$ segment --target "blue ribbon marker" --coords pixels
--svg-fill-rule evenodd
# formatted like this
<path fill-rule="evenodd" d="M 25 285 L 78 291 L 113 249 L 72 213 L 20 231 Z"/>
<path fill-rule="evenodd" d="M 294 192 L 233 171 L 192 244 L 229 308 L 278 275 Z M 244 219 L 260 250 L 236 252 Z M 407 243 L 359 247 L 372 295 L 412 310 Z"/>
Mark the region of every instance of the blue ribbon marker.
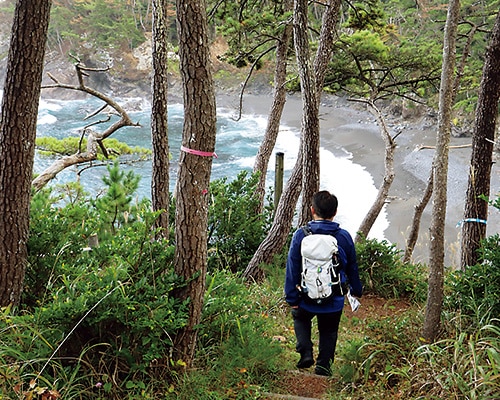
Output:
<path fill-rule="evenodd" d="M 458 222 L 456 227 L 458 228 L 459 227 L 465 222 L 473 222 L 482 223 L 486 225 L 487 223 L 487 221 L 482 219 L 474 218 L 467 218 Z"/>

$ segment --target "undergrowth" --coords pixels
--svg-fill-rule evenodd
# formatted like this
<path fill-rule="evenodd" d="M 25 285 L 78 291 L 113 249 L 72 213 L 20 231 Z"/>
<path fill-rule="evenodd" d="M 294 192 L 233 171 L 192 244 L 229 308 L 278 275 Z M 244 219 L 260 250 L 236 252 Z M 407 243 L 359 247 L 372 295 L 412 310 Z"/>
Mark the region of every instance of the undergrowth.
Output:
<path fill-rule="evenodd" d="M 134 176 L 120 174 L 117 164 L 110 166 L 105 182 L 110 189 L 100 199 L 90 199 L 76 187 L 65 187 L 65 195 L 60 198 L 55 191 L 42 191 L 33 197 L 29 265 L 21 307 L 0 309 L 0 399 L 265 399 L 280 384 L 285 372 L 295 368 L 297 357 L 291 314 L 282 297 L 286 250 L 265 268 L 266 278 L 263 282 L 246 282 L 242 278 L 240 261 L 254 252 L 258 241 L 248 240 L 244 234 L 233 234 L 234 226 L 227 222 L 249 214 L 255 179 L 243 175 L 232 185 L 218 181 L 214 194 L 224 197 L 229 189 L 240 194 L 233 199 L 239 206 L 211 207 L 214 233 L 227 241 L 219 247 L 207 275 L 202 320 L 198 327 L 197 353 L 192 370 L 171 358 L 173 338 L 189 317 L 186 302 L 179 302 L 172 293 L 184 283 L 173 273 L 173 244 L 155 238 L 154 222 L 157 215 L 151 211 L 148 201 L 134 202 L 131 194 L 138 183 Z M 357 247 L 361 278 L 366 282 L 366 294 L 388 302 L 401 301 L 407 305 L 402 311 L 379 314 L 376 310 L 363 316 L 342 317 L 332 381 L 324 399 L 497 399 L 500 392 L 500 323 L 496 306 L 498 305 L 498 234 L 483 242 L 481 264 L 462 273 L 448 271 L 445 283 L 446 298 L 439 341 L 425 344 L 419 335 L 423 323 L 426 266 L 402 264 L 399 251 L 392 244 L 364 239 Z M 246 220 L 260 236 L 269 222 L 265 217 Z M 232 250 L 236 239 L 240 250 L 248 253 L 236 257 Z M 246 208 L 236 198 L 249 200 Z M 97 234 L 98 245 L 90 240 Z"/>

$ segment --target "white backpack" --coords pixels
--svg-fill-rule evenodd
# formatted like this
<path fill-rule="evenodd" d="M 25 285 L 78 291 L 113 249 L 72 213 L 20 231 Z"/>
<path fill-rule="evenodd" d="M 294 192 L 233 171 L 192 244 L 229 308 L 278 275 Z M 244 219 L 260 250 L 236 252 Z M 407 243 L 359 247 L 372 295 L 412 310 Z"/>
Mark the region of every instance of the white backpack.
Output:
<path fill-rule="evenodd" d="M 305 298 L 316 304 L 320 304 L 334 295 L 344 295 L 345 289 L 342 287 L 340 273 L 339 274 L 340 266 L 337 241 L 334 236 L 326 234 L 312 234 L 310 228 L 306 226 L 302 228 L 306 234 L 301 243 L 302 266 L 301 285 L 300 289 Z"/>

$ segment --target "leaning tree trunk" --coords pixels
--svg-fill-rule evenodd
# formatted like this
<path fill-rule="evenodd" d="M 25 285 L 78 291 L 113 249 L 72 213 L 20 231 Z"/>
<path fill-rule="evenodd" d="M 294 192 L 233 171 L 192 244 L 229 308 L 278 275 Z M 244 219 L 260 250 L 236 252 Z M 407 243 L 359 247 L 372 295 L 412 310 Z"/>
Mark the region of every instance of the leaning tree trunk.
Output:
<path fill-rule="evenodd" d="M 314 72 L 316 80 L 317 88 L 316 87 L 318 107 L 320 100 L 328 65 L 331 60 L 336 34 L 336 26 L 338 22 L 341 4 L 341 0 L 329 0 L 322 18 L 322 25 L 320 34 L 320 38 L 314 61 Z"/>
<path fill-rule="evenodd" d="M 312 68 L 309 51 L 308 30 L 308 0 L 296 0 L 294 7 L 294 30 L 294 40 L 298 71 L 300 80 L 302 101 L 301 143 L 302 149 L 302 205 L 299 217 L 299 225 L 302 225 L 311 219 L 310 207 L 312 198 L 314 194 L 319 188 L 320 165 L 319 158 L 320 144 L 319 121 L 319 103 L 317 100 L 317 89 L 314 72 Z"/>
<path fill-rule="evenodd" d="M 273 102 L 269 114 L 268 121 L 264 137 L 257 153 L 253 170 L 260 173 L 259 180 L 256 190 L 259 200 L 259 205 L 260 209 L 255 211 L 260 214 L 264 208 L 266 178 L 269 161 L 275 146 L 279 131 L 282 113 L 286 102 L 286 85 L 287 57 L 292 31 L 292 24 L 288 23 L 278 41 L 276 51 L 276 64 L 274 76 L 274 89 Z M 286 0 L 284 7 L 284 13 L 291 11 L 293 7 L 293 0 Z"/>
<path fill-rule="evenodd" d="M 151 121 L 152 147 L 152 182 L 151 193 L 153 210 L 161 212 L 155 224 L 160 229 L 159 236 L 168 239 L 169 231 L 169 163 L 168 120 L 168 84 L 167 77 L 168 69 L 167 32 L 167 2 L 162 0 L 153 0 L 153 23 L 152 46 L 152 98 Z"/>
<path fill-rule="evenodd" d="M 176 189 L 175 249 L 175 273 L 185 279 L 186 287 L 176 291 L 176 297 L 183 301 L 189 299 L 189 317 L 187 323 L 174 337 L 174 358 L 185 362 L 188 367 L 193 363 L 197 333 L 197 327 L 201 319 L 207 264 L 208 194 L 216 134 L 216 113 L 215 92 L 210 63 L 206 8 L 206 2 L 198 0 L 177 0 L 177 12 L 179 44 L 180 68 L 183 83 L 184 119 L 181 151 Z"/>
<path fill-rule="evenodd" d="M 488 201 L 480 197 L 482 195 L 488 198 L 490 194 L 491 171 L 493 160 L 493 151 L 496 125 L 498 114 L 498 106 L 500 94 L 500 12 L 496 18 L 494 27 L 486 53 L 486 59 L 483 69 L 483 75 L 480 87 L 475 120 L 475 129 L 472 142 L 472 150 L 464 217 L 462 224 L 461 257 L 461 268 L 463 269 L 478 262 L 478 250 L 482 239 L 486 237 L 486 227 L 488 212 Z"/>
<path fill-rule="evenodd" d="M 447 185 L 449 146 L 451 130 L 451 119 L 453 92 L 453 78 L 455 63 L 457 29 L 460 6 L 459 0 L 450 0 L 444 35 L 443 57 L 439 105 L 438 134 L 433 162 L 434 176 L 434 183 L 433 194 L 434 198 L 431 218 L 430 235 L 430 247 L 428 293 L 423 330 L 423 337 L 430 342 L 434 341 L 439 331 L 443 297 L 444 271 L 444 245 L 447 192 Z"/>
<path fill-rule="evenodd" d="M 428 179 L 427 185 L 423 195 L 419 203 L 415 207 L 414 215 L 412 221 L 411 229 L 406 242 L 406 247 L 403 259 L 403 263 L 409 263 L 411 260 L 415 246 L 417 242 L 420 225 L 421 218 L 426 207 L 430 200 L 432 196 L 433 188 L 434 170 L 431 168 L 431 173 Z"/>
<path fill-rule="evenodd" d="M 306 94 L 303 93 L 303 122 L 304 140 L 303 161 L 302 205 L 299 220 L 300 225 L 304 224 L 311 218 L 310 209 L 310 202 L 315 192 L 320 188 L 320 141 L 319 108 L 324 79 L 333 51 L 335 40 L 335 30 L 340 10 L 341 0 L 329 0 L 323 13 L 320 37 L 314 60 L 312 75 L 310 71 L 308 57 L 304 49 L 297 51 L 297 46 L 305 46 L 308 50 L 307 31 L 298 31 L 299 25 L 295 25 L 295 36 L 300 35 L 295 41 L 296 50 L 302 89 L 306 88 Z M 301 25 L 307 26 L 307 17 L 305 21 L 300 21 Z M 305 67 L 301 74 L 301 62 Z"/>
<path fill-rule="evenodd" d="M 360 237 L 367 237 L 369 232 L 371 229 L 384 206 L 395 175 L 394 170 L 394 153 L 396 145 L 389 132 L 384 119 L 380 111 L 372 101 L 368 103 L 370 109 L 377 119 L 377 123 L 380 128 L 385 145 L 384 173 L 384 177 L 376 198 L 373 204 L 361 224 L 357 232 L 355 241 L 359 241 Z"/>
<path fill-rule="evenodd" d="M 29 232 L 29 216 L 32 178 L 35 150 L 36 128 L 46 42 L 50 16 L 51 0 L 17 0 L 13 23 L 1 111 L 0 134 L 0 306 L 17 305 L 21 298 L 25 269 L 27 262 L 27 243 Z"/>
<path fill-rule="evenodd" d="M 246 268 L 243 274 L 244 278 L 248 280 L 253 280 L 258 282 L 264 280 L 264 270 L 260 267 L 264 264 L 271 264 L 275 255 L 280 251 L 286 243 L 291 227 L 296 205 L 301 192 L 302 169 L 301 156 L 301 150 L 299 150 L 298 158 L 290 176 L 286 187 L 282 195 L 279 200 L 273 223 L 266 237 L 261 243 Z"/>

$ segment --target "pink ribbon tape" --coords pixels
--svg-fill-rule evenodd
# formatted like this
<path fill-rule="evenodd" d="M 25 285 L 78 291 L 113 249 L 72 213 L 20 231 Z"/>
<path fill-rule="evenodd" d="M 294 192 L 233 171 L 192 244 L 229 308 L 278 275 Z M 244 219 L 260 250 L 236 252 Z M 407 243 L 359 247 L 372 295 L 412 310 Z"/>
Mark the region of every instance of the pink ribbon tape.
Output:
<path fill-rule="evenodd" d="M 183 146 L 181 146 L 181 151 L 183 151 L 187 153 L 200 156 L 212 157 L 218 158 L 216 153 L 214 152 L 206 152 L 198 150 L 191 149 Z"/>

